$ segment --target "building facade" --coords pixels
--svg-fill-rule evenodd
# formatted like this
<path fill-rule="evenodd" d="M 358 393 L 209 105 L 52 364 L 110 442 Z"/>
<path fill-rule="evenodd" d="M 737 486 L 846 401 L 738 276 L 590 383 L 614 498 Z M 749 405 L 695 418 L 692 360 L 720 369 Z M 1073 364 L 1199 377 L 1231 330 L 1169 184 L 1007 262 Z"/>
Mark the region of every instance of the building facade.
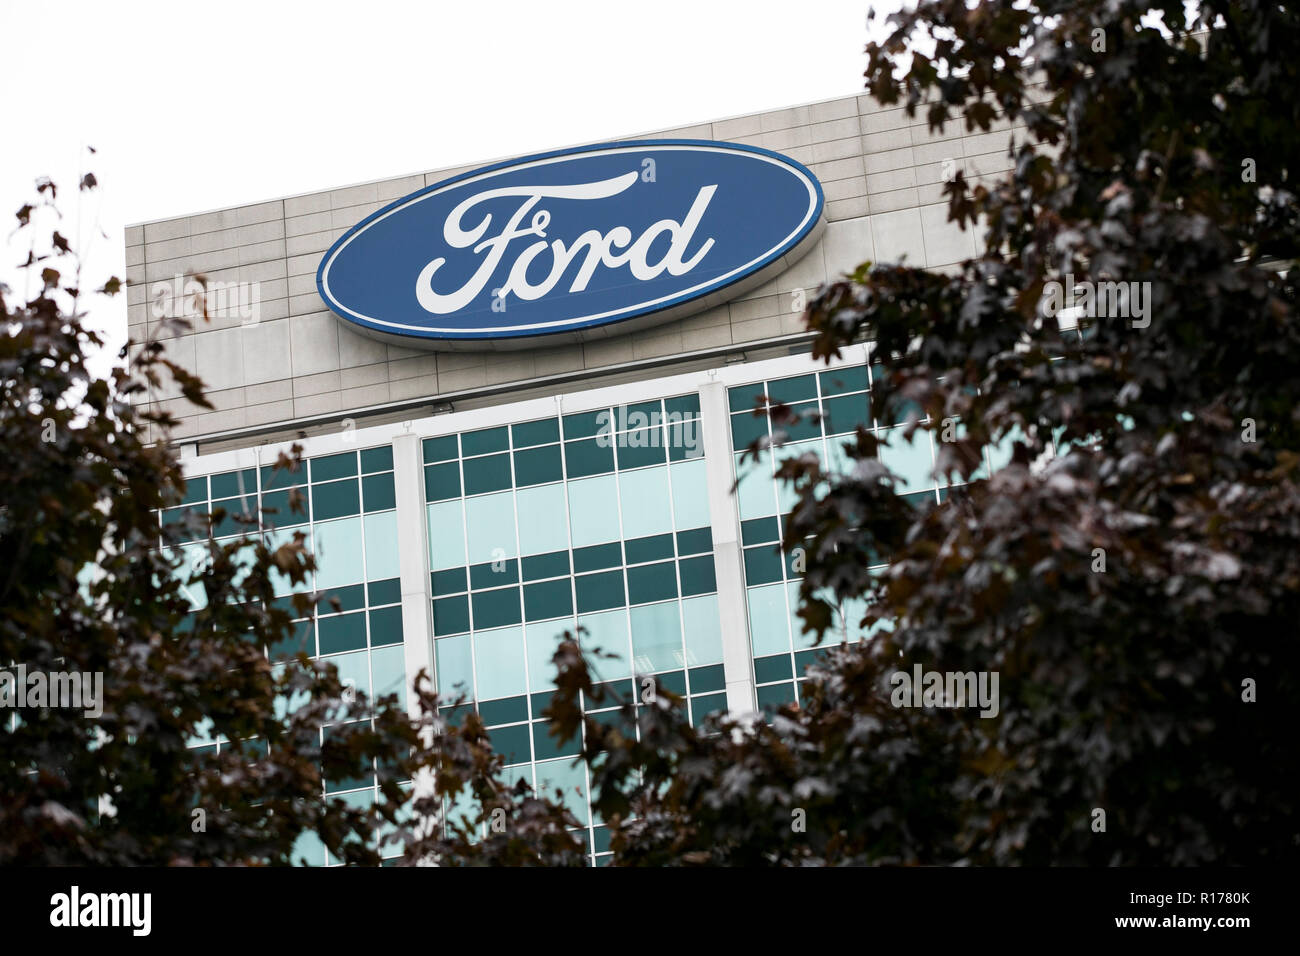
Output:
<path fill-rule="evenodd" d="M 781 458 L 814 452 L 832 472 L 846 465 L 843 443 L 863 423 L 889 444 L 881 454 L 919 503 L 943 501 L 947 487 L 932 476 L 934 451 L 927 431 L 908 444 L 890 435 L 901 422 L 872 420 L 868 400 L 881 368 L 868 343 L 852 346 L 832 365 L 811 361 L 801 312 L 819 285 L 867 261 L 897 261 L 946 270 L 977 253 L 977 237 L 948 223 L 942 182 L 957 169 L 978 180 L 1008 169 L 1012 127 L 966 135 L 955 122 L 940 132 L 862 95 L 654 133 L 657 140 L 705 140 L 774 150 L 812 174 L 823 197 L 807 247 L 770 261 L 759 285 L 730 288 L 655 325 L 627 330 L 614 323 L 564 342 L 507 351 L 405 344 L 370 337 L 327 307 L 317 278 L 324 257 L 359 223 L 400 198 L 477 169 L 470 165 L 128 228 L 129 331 L 136 342 L 155 337 L 163 317 L 194 310 L 186 291 L 194 276 L 205 276 L 208 317 L 183 336 L 164 338 L 167 352 L 206 381 L 215 410 L 199 410 L 168 390 L 149 395 L 149 402 L 174 413 L 189 487 L 186 501 L 164 521 L 188 510 L 278 514 L 264 519 L 268 537 L 306 533 L 318 558 L 314 587 L 338 597 L 340 609 L 300 623 L 295 645 L 271 651 L 288 656 L 302 646 L 370 696 L 406 692 L 415 673 L 428 671 L 443 695 L 463 694 L 479 712 L 514 774 L 548 790 L 558 786 L 587 832 L 596 863 L 607 857 L 608 837 L 590 811 L 585 768 L 549 737 L 544 719 L 557 636 L 581 625 L 589 645 L 617 655 L 598 664 L 600 677 L 630 699 L 650 675 L 683 697 L 694 722 L 719 709 L 746 714 L 798 698 L 801 673 L 818 650 L 796 616 L 799 564 L 777 548 L 793 494 L 772 477 Z M 753 409 L 761 395 L 822 417 L 788 429 L 784 445 L 757 460 L 743 460 L 745 446 L 774 427 Z M 829 643 L 860 640 L 860 608 L 842 607 Z M 374 799 L 375 780 L 332 781 L 330 789 L 360 803 Z M 279 453 L 295 443 L 303 447 L 304 469 L 290 474 L 272 468 Z M 307 515 L 291 515 L 286 502 L 294 486 L 306 496 Z M 330 863 L 323 847 L 303 845 L 313 862 Z"/>

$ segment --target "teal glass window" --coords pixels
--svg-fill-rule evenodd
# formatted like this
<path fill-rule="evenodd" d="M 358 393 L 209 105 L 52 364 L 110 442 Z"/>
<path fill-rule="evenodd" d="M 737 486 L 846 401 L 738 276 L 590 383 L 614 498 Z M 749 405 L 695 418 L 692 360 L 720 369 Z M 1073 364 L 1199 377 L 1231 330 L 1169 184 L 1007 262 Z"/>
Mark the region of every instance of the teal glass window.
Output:
<path fill-rule="evenodd" d="M 624 543 L 627 564 L 636 564 L 665 559 L 674 557 L 674 550 L 673 537 L 671 533 L 629 540 Z"/>
<path fill-rule="evenodd" d="M 301 463 L 293 467 L 278 468 L 274 465 L 262 466 L 261 471 L 261 486 L 263 490 L 270 490 L 287 488 L 307 483 L 307 477 L 305 468 Z"/>
<path fill-rule="evenodd" d="M 524 487 L 560 481 L 563 477 L 563 467 L 559 445 L 547 445 L 514 452 L 515 476 L 516 487 Z"/>
<path fill-rule="evenodd" d="M 523 581 L 532 581 L 564 575 L 568 575 L 570 571 L 569 553 L 565 550 L 552 553 L 522 557 L 521 566 Z"/>
<path fill-rule="evenodd" d="M 340 612 L 363 609 L 365 605 L 365 587 L 359 584 L 352 586 L 334 589 L 327 592 L 324 600 L 320 603 L 318 613 L 326 614 L 336 611 Z M 285 610 L 292 610 L 290 603 Z"/>
<path fill-rule="evenodd" d="M 693 393 L 664 400 L 664 412 L 667 420 L 672 421 L 679 417 L 683 419 L 699 418 L 700 414 L 700 404 L 698 394 Z"/>
<path fill-rule="evenodd" d="M 396 505 L 394 479 L 392 472 L 378 474 L 366 475 L 362 478 L 362 486 L 364 510 L 370 512 L 394 509 Z"/>
<path fill-rule="evenodd" d="M 780 524 L 776 516 L 768 516 L 744 521 L 741 526 L 742 541 L 743 545 L 780 541 Z"/>
<path fill-rule="evenodd" d="M 614 451 L 611 443 L 606 443 L 601 439 L 593 438 L 580 441 L 569 441 L 564 444 L 567 475 L 571 479 L 606 473 L 614 470 Z"/>
<path fill-rule="evenodd" d="M 461 495 L 460 472 L 459 462 L 453 461 L 445 464 L 430 465 L 425 467 L 425 488 L 427 501 L 439 501 L 457 497 Z"/>
<path fill-rule="evenodd" d="M 459 456 L 457 435 L 450 435 L 437 438 L 431 438 L 423 440 L 423 460 L 425 464 L 447 461 Z"/>
<path fill-rule="evenodd" d="M 714 559 L 711 554 L 697 557 L 685 558 L 678 562 L 683 597 L 688 596 L 716 592 L 717 588 L 716 581 Z"/>
<path fill-rule="evenodd" d="M 317 629 L 320 650 L 320 654 L 325 655 L 360 649 L 367 647 L 366 626 L 366 613 L 354 613 L 318 618 Z"/>
<path fill-rule="evenodd" d="M 750 412 L 756 407 L 756 403 L 765 393 L 765 386 L 761 382 L 736 387 L 728 389 L 728 401 L 730 411 L 735 412 L 741 411 Z"/>
<path fill-rule="evenodd" d="M 613 417 L 608 409 L 598 411 L 574 414 L 564 416 L 563 421 L 564 425 L 563 429 L 565 440 L 594 436 L 601 432 L 610 430 L 613 421 Z"/>
<path fill-rule="evenodd" d="M 795 420 L 772 424 L 773 440 L 777 441 L 777 432 L 784 433 L 783 444 L 821 436 L 821 427 L 818 417 L 820 413 L 818 403 L 813 401 L 790 406 L 790 411 L 800 417 Z"/>
<path fill-rule="evenodd" d="M 695 694 L 723 691 L 725 687 L 725 672 L 723 666 L 715 664 L 706 666 L 692 668 L 689 673 L 690 693 Z"/>
<path fill-rule="evenodd" d="M 511 426 L 513 445 L 516 449 L 530 447 L 559 441 L 560 437 L 558 419 L 552 418 L 517 424 Z"/>
<path fill-rule="evenodd" d="M 465 495 L 473 495 L 500 491 L 510 487 L 512 483 L 510 461 L 510 456 L 505 453 L 463 460 Z"/>
<path fill-rule="evenodd" d="M 311 459 L 310 464 L 310 475 L 313 483 L 348 477 L 355 477 L 358 473 L 357 456 L 355 452 L 344 453 Z"/>
<path fill-rule="evenodd" d="M 749 587 L 783 580 L 782 559 L 775 546 L 769 544 L 744 549 L 745 582 Z"/>
<path fill-rule="evenodd" d="M 514 559 L 509 559 L 472 566 L 469 570 L 470 588 L 476 590 L 481 590 L 519 583 L 518 562 Z"/>
<path fill-rule="evenodd" d="M 621 500 L 622 520 L 622 530 L 624 538 L 637 538 L 671 532 L 673 528 L 668 470 L 665 466 L 623 473 L 618 476 Z"/>
<path fill-rule="evenodd" d="M 525 618 L 530 621 L 569 616 L 573 614 L 573 605 L 570 581 L 568 577 L 524 586 Z"/>
<path fill-rule="evenodd" d="M 770 683 L 782 680 L 789 680 L 793 678 L 792 663 L 790 654 L 785 653 L 766 657 L 756 657 L 753 661 L 755 680 L 757 684 Z"/>
<path fill-rule="evenodd" d="M 462 456 L 467 458 L 472 456 L 507 450 L 509 443 L 509 435 L 506 425 L 464 433 L 460 434 Z"/>
<path fill-rule="evenodd" d="M 677 597 L 677 586 L 676 567 L 673 561 L 630 568 L 627 571 L 629 604 L 637 604 L 659 601 Z"/>
<path fill-rule="evenodd" d="M 631 469 L 664 463 L 666 455 L 661 427 L 636 430 L 618 435 L 617 457 L 619 469 Z"/>
<path fill-rule="evenodd" d="M 759 438 L 768 435 L 768 422 L 766 416 L 757 416 L 750 413 L 731 414 L 731 425 L 733 449 L 737 451 L 742 451 Z"/>
<path fill-rule="evenodd" d="M 787 404 L 817 398 L 817 384 L 815 375 L 809 374 L 771 381 L 767 383 L 767 394 L 772 404 Z"/>
<path fill-rule="evenodd" d="M 370 637 L 371 647 L 378 647 L 394 644 L 401 644 L 403 640 L 402 617 L 402 611 L 400 606 L 390 606 L 369 611 Z"/>
<path fill-rule="evenodd" d="M 520 589 L 516 587 L 508 587 L 494 590 L 472 593 L 473 618 L 475 630 L 519 624 L 522 619 L 520 600 Z"/>
<path fill-rule="evenodd" d="M 400 581 L 396 578 L 379 581 L 371 581 L 367 586 L 369 597 L 369 603 L 372 607 L 382 605 L 399 603 L 401 599 L 400 594 Z"/>
<path fill-rule="evenodd" d="M 770 716 L 774 714 L 779 707 L 795 702 L 795 691 L 793 682 L 777 684 L 756 688 L 756 694 L 757 702 L 761 710 Z"/>
<path fill-rule="evenodd" d="M 489 734 L 494 751 L 503 756 L 505 765 L 510 765 L 529 762 L 531 760 L 530 727 L 527 723 L 513 726 L 495 728 Z"/>
<path fill-rule="evenodd" d="M 870 428 L 872 424 L 867 393 L 825 399 L 824 410 L 826 415 L 825 430 L 827 435 L 834 434 L 851 433 L 860 425 Z"/>
<path fill-rule="evenodd" d="M 529 715 L 526 695 L 520 695 L 488 700 L 480 699 L 478 703 L 478 711 L 485 726 L 493 726 L 516 723 L 527 720 Z M 519 650 L 522 654 L 522 632 L 520 632 Z"/>
<path fill-rule="evenodd" d="M 435 597 L 464 592 L 468 590 L 467 581 L 467 569 L 462 567 L 441 571 L 432 572 L 431 577 L 432 592 Z"/>
<path fill-rule="evenodd" d="M 703 527 L 677 532 L 677 544 L 678 554 L 684 556 L 707 552 L 712 550 L 711 528 Z"/>
<path fill-rule="evenodd" d="M 621 546 L 617 541 L 613 543 L 577 549 L 573 553 L 573 565 L 575 573 L 597 570 L 619 566 L 622 562 L 622 551 Z"/>
<path fill-rule="evenodd" d="M 360 450 L 360 459 L 361 473 L 366 474 L 393 470 L 394 466 L 393 462 L 392 447 L 388 445 Z"/>
<path fill-rule="evenodd" d="M 211 494 L 214 499 L 241 496 L 250 498 L 255 497 L 258 490 L 257 479 L 257 473 L 255 469 L 244 469 L 246 470 L 218 474 L 211 476 Z M 187 483 L 187 493 L 190 486 Z"/>
<path fill-rule="evenodd" d="M 467 595 L 443 598 L 433 600 L 434 631 L 436 636 L 461 633 L 470 630 L 469 604 Z"/>
<path fill-rule="evenodd" d="M 626 604 L 622 571 L 613 571 L 577 576 L 575 580 L 577 605 L 579 614 L 622 606 Z"/>
<path fill-rule="evenodd" d="M 727 708 L 726 696 L 724 692 L 692 698 L 690 704 L 693 724 L 697 726 L 703 724 L 706 719 L 713 714 L 725 712 Z"/>
<path fill-rule="evenodd" d="M 819 373 L 822 396 L 838 395 L 851 392 L 864 391 L 869 388 L 867 364 L 853 366 L 848 366 Z"/>

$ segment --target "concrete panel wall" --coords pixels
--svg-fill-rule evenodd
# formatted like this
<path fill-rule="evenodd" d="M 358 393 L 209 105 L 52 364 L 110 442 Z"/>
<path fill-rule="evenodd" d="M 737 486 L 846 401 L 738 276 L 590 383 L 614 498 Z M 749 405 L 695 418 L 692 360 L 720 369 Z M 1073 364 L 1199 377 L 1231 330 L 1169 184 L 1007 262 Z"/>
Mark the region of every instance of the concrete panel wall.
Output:
<path fill-rule="evenodd" d="M 932 269 L 950 268 L 976 253 L 976 238 L 949 223 L 942 191 L 944 176 L 959 168 L 969 177 L 989 181 L 1011 167 L 1007 144 L 1021 132 L 1004 123 L 988 133 L 968 134 L 959 120 L 931 132 L 923 115 L 908 117 L 902 108 L 884 109 L 867 95 L 849 97 L 641 135 L 724 140 L 774 149 L 806 164 L 824 185 L 828 226 L 819 244 L 784 273 L 730 303 L 652 329 L 595 342 L 519 352 L 436 352 L 385 345 L 354 333 L 330 313 L 316 291 L 315 272 L 323 253 L 349 227 L 396 198 L 474 167 L 459 167 L 128 227 L 127 246 L 129 333 L 137 341 L 160 334 L 154 284 L 202 274 L 213 284 L 256 283 L 258 305 L 256 322 L 232 309 L 196 321 L 191 332 L 165 341 L 171 356 L 206 380 L 215 410 L 199 410 L 167 388 L 150 398 L 183 421 L 174 437 L 192 438 L 328 415 L 383 405 L 517 383 L 521 395 L 549 376 L 598 370 L 714 349 L 749 350 L 804 331 L 795 296 L 866 261 L 898 260 Z"/>

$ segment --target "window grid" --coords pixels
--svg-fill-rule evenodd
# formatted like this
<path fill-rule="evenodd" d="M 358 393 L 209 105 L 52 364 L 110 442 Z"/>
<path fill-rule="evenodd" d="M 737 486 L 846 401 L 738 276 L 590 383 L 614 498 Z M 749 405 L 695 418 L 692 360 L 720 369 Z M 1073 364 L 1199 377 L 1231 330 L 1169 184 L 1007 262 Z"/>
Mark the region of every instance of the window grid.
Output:
<path fill-rule="evenodd" d="M 465 689 L 464 708 L 475 707 L 507 752 L 509 772 L 536 786 L 557 767 L 567 768 L 577 751 L 577 741 L 558 751 L 550 742 L 540 713 L 549 699 L 530 649 L 523 652 L 523 695 L 488 698 L 477 691 L 484 677 L 477 635 L 515 631 L 530 646 L 532 626 L 554 622 L 557 629 L 572 628 L 590 615 L 621 614 L 620 656 L 636 656 L 632 616 L 637 609 L 673 605 L 678 621 L 680 666 L 641 671 L 628 661 L 637 678 L 654 675 L 681 696 L 696 722 L 713 710 L 726 708 L 721 659 L 693 667 L 686 637 L 686 601 L 717 595 L 711 572 L 700 585 L 688 578 L 683 561 L 702 559 L 712 572 L 712 548 L 710 528 L 678 528 L 678 483 L 687 479 L 672 466 L 704 457 L 698 443 L 689 455 L 672 429 L 699 428 L 699 396 L 692 395 L 566 415 L 424 440 L 425 498 L 430 505 L 460 500 L 459 529 L 463 541 L 465 565 L 444 567 L 431 532 L 431 593 L 435 601 L 465 597 L 465 613 L 448 628 L 440 627 L 435 603 L 435 641 L 468 637 L 469 676 L 475 687 Z M 514 551 L 501 559 L 508 583 L 495 587 L 482 584 L 475 572 L 469 500 L 510 490 L 514 525 Z M 555 550 L 528 553 L 520 526 L 521 490 L 558 485 L 564 522 L 563 542 Z M 645 538 L 627 538 L 625 499 L 629 489 L 619 476 L 662 469 L 668 531 L 660 530 Z M 612 478 L 612 502 L 616 515 L 602 544 L 580 545 L 574 537 L 573 482 L 602 477 Z M 568 580 L 568 607 L 559 613 L 530 617 L 526 588 Z M 519 601 L 519 619 L 481 627 L 473 596 L 496 592 Z M 670 563 L 673 595 L 638 599 L 630 571 L 649 570 Z M 612 604 L 583 604 L 582 588 L 610 574 L 617 574 L 623 600 Z M 608 847 L 608 834 L 591 815 L 588 775 L 583 767 L 580 775 L 588 834 L 601 862 Z M 520 474 L 521 453 L 557 448 L 558 473 Z M 510 465 L 499 480 L 482 483 L 465 464 L 502 455 Z M 562 554 L 568 570 L 525 571 L 525 560 Z M 634 698 L 641 688 L 630 675 L 605 681 Z M 663 539 L 661 551 L 638 557 L 631 554 L 629 545 L 647 548 Z M 610 548 L 609 557 L 586 564 L 585 557 Z M 601 433 L 611 438 L 607 450 L 594 442 Z M 591 713 L 617 713 L 607 705 Z M 716 618 L 716 596 L 710 605 Z"/>

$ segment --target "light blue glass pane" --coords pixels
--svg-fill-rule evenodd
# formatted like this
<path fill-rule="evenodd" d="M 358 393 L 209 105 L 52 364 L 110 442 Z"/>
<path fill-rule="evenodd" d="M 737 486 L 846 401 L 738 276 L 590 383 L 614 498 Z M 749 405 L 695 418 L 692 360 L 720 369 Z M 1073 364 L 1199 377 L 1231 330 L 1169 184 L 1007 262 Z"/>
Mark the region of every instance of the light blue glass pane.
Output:
<path fill-rule="evenodd" d="M 371 650 L 371 665 L 375 698 L 394 693 L 398 695 L 399 706 L 404 709 L 407 705 L 404 648 L 401 644 Z"/>
<path fill-rule="evenodd" d="M 630 539 L 666 533 L 673 530 L 669 491 L 667 465 L 620 473 L 619 478 L 623 524 L 623 538 Z"/>
<path fill-rule="evenodd" d="M 826 443 L 827 447 L 827 471 L 833 475 L 847 475 L 851 473 L 856 463 L 848 454 L 845 447 L 854 443 L 846 442 L 839 438 L 829 438 Z"/>
<path fill-rule="evenodd" d="M 294 865 L 323 866 L 325 861 L 326 851 L 324 844 L 315 832 L 310 830 L 304 830 L 295 841 L 291 854 L 291 859 Z"/>
<path fill-rule="evenodd" d="M 311 702 L 312 696 L 307 690 L 298 690 L 287 697 L 282 694 L 277 694 L 274 701 L 274 706 L 277 719 L 283 720 Z M 272 666 L 273 677 L 278 680 L 282 678 L 287 665 L 281 662 Z"/>
<path fill-rule="evenodd" d="M 741 520 L 776 514 L 774 483 L 770 467 L 770 453 L 765 452 L 757 462 L 751 460 L 742 464 L 739 455 L 736 459 L 737 476 L 739 480 L 739 486 L 736 493 L 738 498 Z"/>
<path fill-rule="evenodd" d="M 357 651 L 319 658 L 322 664 L 333 664 L 338 670 L 339 678 L 346 686 L 350 685 L 354 688 L 358 697 L 363 694 L 369 698 L 371 694 L 368 651 Z"/>
<path fill-rule="evenodd" d="M 675 524 L 677 531 L 710 526 L 710 521 L 705 463 L 702 458 L 689 461 L 675 463 L 670 466 Z"/>
<path fill-rule="evenodd" d="M 473 821 L 479 814 L 479 803 L 473 792 L 472 788 L 466 787 L 454 796 L 447 799 L 446 806 L 446 817 L 449 824 L 459 825 Z M 483 837 L 481 824 L 479 830 L 479 838 Z"/>
<path fill-rule="evenodd" d="M 318 591 L 356 583 L 364 581 L 362 523 L 360 515 L 313 525 L 313 548 L 317 563 L 316 584 Z"/>
<path fill-rule="evenodd" d="M 758 657 L 791 651 L 784 583 L 748 589 L 747 596 L 753 654 Z"/>
<path fill-rule="evenodd" d="M 799 582 L 787 582 L 790 626 L 795 649 L 799 650 L 817 646 L 817 639 L 815 633 L 807 633 L 803 631 L 804 623 L 798 615 L 798 609 L 800 605 Z"/>
<path fill-rule="evenodd" d="M 434 503 L 427 506 L 427 513 L 431 570 L 440 570 L 453 567 L 462 567 L 467 564 L 464 541 L 464 520 L 462 502 L 457 500 Z"/>
<path fill-rule="evenodd" d="M 411 802 L 408 798 L 405 803 L 396 808 L 394 824 L 383 820 L 376 825 L 376 845 L 383 857 L 388 858 L 402 855 L 404 851 L 404 842 L 401 835 L 414 823 L 414 815 Z M 409 796 L 412 789 L 412 783 L 398 784 L 400 790 Z"/>
<path fill-rule="evenodd" d="M 866 631 L 859 625 L 866 608 L 866 600 L 858 598 L 853 598 L 843 601 L 843 616 L 846 641 L 852 643 L 861 640 L 866 636 Z"/>
<path fill-rule="evenodd" d="M 683 668 L 685 661 L 682 642 L 680 613 L 677 600 L 633 608 L 630 612 L 634 667 L 635 673 L 652 673 Z"/>
<path fill-rule="evenodd" d="M 306 528 L 287 528 L 273 530 L 264 532 L 264 538 L 267 548 L 273 552 L 282 546 L 293 542 L 295 532 L 299 530 L 306 531 Z M 280 597 L 294 592 L 297 588 L 291 581 L 288 575 L 277 570 L 273 567 L 270 574 L 275 596 Z M 311 548 L 311 538 L 307 536 L 306 547 Z M 301 586 L 300 590 L 310 590 L 306 586 Z"/>
<path fill-rule="evenodd" d="M 473 667 L 469 634 L 435 640 L 438 691 L 444 700 L 457 697 L 464 693 L 470 700 L 474 697 Z"/>
<path fill-rule="evenodd" d="M 1023 433 L 1019 426 L 1015 426 L 995 445 L 987 448 L 987 453 L 991 466 L 991 471 L 995 472 L 1006 466 L 1011 460 L 1013 452 L 1013 442 L 1023 439 Z"/>
<path fill-rule="evenodd" d="M 566 758 L 542 762 L 536 765 L 539 792 L 550 798 L 559 790 L 560 800 L 579 822 L 586 824 L 588 820 L 587 809 L 587 790 L 585 764 Z"/>
<path fill-rule="evenodd" d="M 605 475 L 568 482 L 567 488 L 573 547 L 577 548 L 620 539 L 619 517 L 616 479 L 614 475 Z"/>
<path fill-rule="evenodd" d="M 466 499 L 467 563 L 471 565 L 517 556 L 515 529 L 514 496 L 512 490 Z"/>
<path fill-rule="evenodd" d="M 722 663 L 723 657 L 718 609 L 717 594 L 711 594 L 684 599 L 682 603 L 683 627 L 688 667 Z"/>
<path fill-rule="evenodd" d="M 474 638 L 478 696 L 480 700 L 521 695 L 527 692 L 524 643 L 522 627 L 516 626 L 475 633 Z"/>
<path fill-rule="evenodd" d="M 823 440 L 819 439 L 812 439 L 783 446 L 776 454 L 777 467 L 785 460 L 811 454 L 815 455 L 824 473 L 826 468 L 826 457 Z M 777 480 L 777 489 L 779 514 L 785 514 L 792 510 L 798 499 L 792 483 L 782 480 Z"/>
<path fill-rule="evenodd" d="M 903 428 L 892 428 L 881 431 L 882 439 L 890 444 L 880 446 L 881 461 L 901 479 L 897 488 L 898 494 L 934 488 L 934 482 L 931 476 L 933 469 L 930 446 L 930 437 L 925 431 L 918 429 L 910 443 L 903 440 Z"/>
<path fill-rule="evenodd" d="M 616 655 L 618 659 L 606 658 L 590 658 L 594 671 L 599 674 L 599 680 L 608 680 L 631 676 L 630 654 L 627 612 L 625 608 L 579 616 L 579 624 L 590 632 L 582 637 L 581 646 L 589 655 L 596 649 Z"/>
<path fill-rule="evenodd" d="M 399 566 L 397 536 L 397 519 L 395 510 L 379 513 L 365 515 L 363 519 L 365 535 L 366 579 L 372 581 L 396 578 L 400 575 Z"/>
<path fill-rule="evenodd" d="M 182 592 L 190 602 L 192 609 L 199 610 L 207 606 L 206 590 L 201 580 L 185 583 L 192 575 L 203 575 L 211 564 L 207 542 L 194 542 L 180 547 L 183 562 L 178 570 L 182 583 Z"/>
<path fill-rule="evenodd" d="M 195 723 L 193 732 L 187 741 L 187 747 L 198 746 L 215 742 L 214 729 L 214 721 L 209 717 L 205 717 Z M 283 713 L 277 713 L 277 717 L 283 717 Z M 273 672 L 277 668 L 273 667 Z"/>
<path fill-rule="evenodd" d="M 568 548 L 567 519 L 563 483 L 558 483 L 522 489 L 517 491 L 520 554 L 525 555 L 548 553 Z"/>
<path fill-rule="evenodd" d="M 553 690 L 556 672 L 552 659 L 565 631 L 574 629 L 572 622 L 564 620 L 526 624 L 525 629 L 529 683 L 529 692 L 536 693 Z"/>

